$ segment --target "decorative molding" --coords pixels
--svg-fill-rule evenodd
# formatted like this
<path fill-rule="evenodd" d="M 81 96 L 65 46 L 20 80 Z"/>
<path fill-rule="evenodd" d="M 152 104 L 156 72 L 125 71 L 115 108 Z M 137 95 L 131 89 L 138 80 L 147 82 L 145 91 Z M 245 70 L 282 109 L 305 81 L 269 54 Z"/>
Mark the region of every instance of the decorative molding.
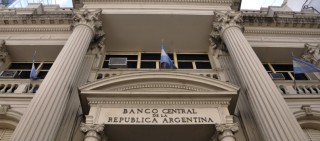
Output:
<path fill-rule="evenodd" d="M 305 30 L 307 29 L 303 29 L 299 28 L 302 30 L 298 31 L 297 29 L 292 29 L 288 30 L 281 28 L 259 28 L 253 29 L 249 27 L 247 28 L 245 28 L 244 33 L 246 33 L 251 34 L 249 33 L 256 34 L 276 34 L 293 35 L 320 35 L 320 30 L 316 31 L 318 30 L 312 30 L 308 29 L 311 31 Z"/>
<path fill-rule="evenodd" d="M 9 26 L 0 25 L 0 32 L 66 32 L 71 31 L 70 25 L 51 25 L 24 25 L 26 26 L 20 25 L 15 26 L 13 25 L 7 25 Z"/>
<path fill-rule="evenodd" d="M 168 105 L 230 105 L 230 104 L 229 100 L 197 100 L 199 101 L 191 100 L 186 100 L 180 101 L 174 100 L 176 101 L 162 100 L 104 100 L 100 98 L 99 100 L 97 99 L 88 99 L 90 105 L 91 104 L 110 104 L 129 105 Z"/>
<path fill-rule="evenodd" d="M 91 131 L 102 132 L 104 129 L 104 124 L 91 124 L 81 123 L 80 128 L 81 126 L 81 131 L 86 132 Z"/>
<path fill-rule="evenodd" d="M 0 115 L 5 115 L 11 107 L 10 105 L 0 105 Z"/>
<path fill-rule="evenodd" d="M 80 128 L 82 132 L 86 133 L 84 141 L 89 141 L 89 140 L 91 141 L 92 138 L 94 138 L 100 141 L 102 137 L 101 138 L 101 134 L 103 134 L 104 128 L 104 124 L 89 124 L 81 123 Z"/>
<path fill-rule="evenodd" d="M 303 109 L 307 117 L 308 116 L 312 116 L 313 115 L 312 111 L 312 107 L 311 109 L 310 105 L 302 105 L 301 107 L 302 111 Z"/>
<path fill-rule="evenodd" d="M 314 45 L 308 44 L 310 43 L 305 43 L 305 47 L 304 51 L 305 50 L 303 55 L 301 57 L 305 60 L 309 62 L 318 66 L 320 66 L 320 44 Z"/>
<path fill-rule="evenodd" d="M 207 92 L 210 91 L 205 89 L 199 88 L 198 88 L 190 86 L 183 85 L 170 83 L 149 83 L 147 84 L 138 84 L 125 86 L 120 88 L 116 88 L 115 91 L 126 91 L 134 89 L 149 88 L 167 88 L 182 89 L 190 91 L 195 91 L 199 92 L 203 91 Z"/>
<path fill-rule="evenodd" d="M 88 9 L 83 10 L 85 11 L 74 11 L 73 17 L 72 19 L 74 20 L 74 24 L 73 26 L 74 28 L 79 25 L 85 25 L 91 28 L 95 35 L 91 44 L 90 47 L 91 52 L 95 54 L 103 51 L 105 47 L 105 42 L 104 44 L 105 38 L 105 34 L 103 30 L 102 31 L 102 26 L 101 15 L 102 9 L 98 9 L 94 11 L 88 11 Z"/>
<path fill-rule="evenodd" d="M 6 59 L 8 55 L 8 54 L 5 44 L 5 40 L 0 40 L 0 62 L 4 63 L 5 61 L 6 63 Z"/>
<path fill-rule="evenodd" d="M 233 132 L 237 132 L 239 129 L 239 124 L 237 123 L 228 123 L 226 124 L 216 124 L 216 130 L 219 132 L 223 132 L 228 130 Z"/>
<path fill-rule="evenodd" d="M 243 17 L 243 22 L 244 26 L 248 26 L 269 27 L 284 27 L 303 28 L 320 28 L 320 18 L 318 17 L 267 17 L 267 15 L 254 16 L 252 15 L 244 14 Z"/>

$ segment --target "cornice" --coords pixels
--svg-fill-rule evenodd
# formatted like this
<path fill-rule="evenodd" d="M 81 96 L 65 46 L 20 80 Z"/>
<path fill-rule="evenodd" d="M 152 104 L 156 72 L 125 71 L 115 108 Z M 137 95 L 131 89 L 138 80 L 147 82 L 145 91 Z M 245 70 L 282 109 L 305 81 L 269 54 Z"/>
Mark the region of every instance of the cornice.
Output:
<path fill-rule="evenodd" d="M 271 27 L 262 27 L 248 26 L 250 27 L 245 27 L 244 33 L 247 34 L 275 34 L 292 35 L 320 35 L 320 27 L 319 29 L 307 28 L 289 28 Z"/>
<path fill-rule="evenodd" d="M 302 28 L 319 28 L 320 30 L 320 18 L 319 16 L 299 17 L 300 16 L 294 17 L 267 17 L 260 15 L 252 16 L 244 15 L 243 18 L 243 25 L 246 26 L 266 27 L 283 27 Z"/>
<path fill-rule="evenodd" d="M 66 32 L 71 31 L 71 29 L 70 25 L 0 25 L 0 32 Z"/>
<path fill-rule="evenodd" d="M 121 105 L 125 104 L 136 105 L 228 105 L 230 104 L 229 100 L 167 100 L 169 99 L 161 100 L 113 100 L 95 99 L 89 99 L 89 104 L 114 104 Z"/>

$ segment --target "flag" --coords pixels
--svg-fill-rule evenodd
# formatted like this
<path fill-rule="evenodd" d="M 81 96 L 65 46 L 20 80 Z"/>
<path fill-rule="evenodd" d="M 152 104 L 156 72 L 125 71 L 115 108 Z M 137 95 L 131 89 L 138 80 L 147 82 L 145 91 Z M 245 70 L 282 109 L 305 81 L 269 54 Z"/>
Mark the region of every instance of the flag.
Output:
<path fill-rule="evenodd" d="M 296 57 L 293 57 L 293 69 L 295 74 L 304 73 L 316 72 L 320 72 L 320 68 L 315 65 L 305 61 Z"/>
<path fill-rule="evenodd" d="M 35 58 L 36 52 L 35 50 L 33 57 L 33 61 L 31 70 L 30 75 L 30 79 L 35 80 L 37 79 L 37 74 L 35 66 Z"/>
<path fill-rule="evenodd" d="M 160 68 L 165 69 L 176 69 L 176 67 L 173 62 L 167 54 L 164 49 L 164 46 L 163 41 L 162 39 L 161 50 L 161 55 L 160 64 Z"/>

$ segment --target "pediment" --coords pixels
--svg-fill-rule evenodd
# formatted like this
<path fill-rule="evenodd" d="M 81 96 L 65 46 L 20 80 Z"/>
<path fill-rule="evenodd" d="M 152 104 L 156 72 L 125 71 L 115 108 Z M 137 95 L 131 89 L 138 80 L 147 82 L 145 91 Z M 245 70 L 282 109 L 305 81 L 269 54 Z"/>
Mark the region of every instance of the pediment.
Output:
<path fill-rule="evenodd" d="M 219 80 L 197 75 L 184 73 L 168 72 L 138 72 L 132 73 L 124 74 L 107 78 L 86 84 L 86 85 L 80 87 L 80 91 L 91 91 L 102 92 L 106 91 L 111 92 L 109 91 L 118 92 L 227 92 L 231 94 L 236 94 L 239 89 L 240 88 L 229 83 L 223 82 Z"/>

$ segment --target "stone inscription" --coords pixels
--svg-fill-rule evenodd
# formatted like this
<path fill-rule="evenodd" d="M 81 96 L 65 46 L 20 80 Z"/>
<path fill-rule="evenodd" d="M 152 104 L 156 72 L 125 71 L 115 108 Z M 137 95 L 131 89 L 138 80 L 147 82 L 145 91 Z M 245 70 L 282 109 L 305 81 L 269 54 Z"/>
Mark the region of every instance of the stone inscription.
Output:
<path fill-rule="evenodd" d="M 102 108 L 100 113 L 99 123 L 110 124 L 123 124 L 132 125 L 130 124 L 139 125 L 146 125 L 144 124 L 153 125 L 166 125 L 171 124 L 169 125 L 184 124 L 215 124 L 220 122 L 221 120 L 218 109 L 214 108 Z"/>

